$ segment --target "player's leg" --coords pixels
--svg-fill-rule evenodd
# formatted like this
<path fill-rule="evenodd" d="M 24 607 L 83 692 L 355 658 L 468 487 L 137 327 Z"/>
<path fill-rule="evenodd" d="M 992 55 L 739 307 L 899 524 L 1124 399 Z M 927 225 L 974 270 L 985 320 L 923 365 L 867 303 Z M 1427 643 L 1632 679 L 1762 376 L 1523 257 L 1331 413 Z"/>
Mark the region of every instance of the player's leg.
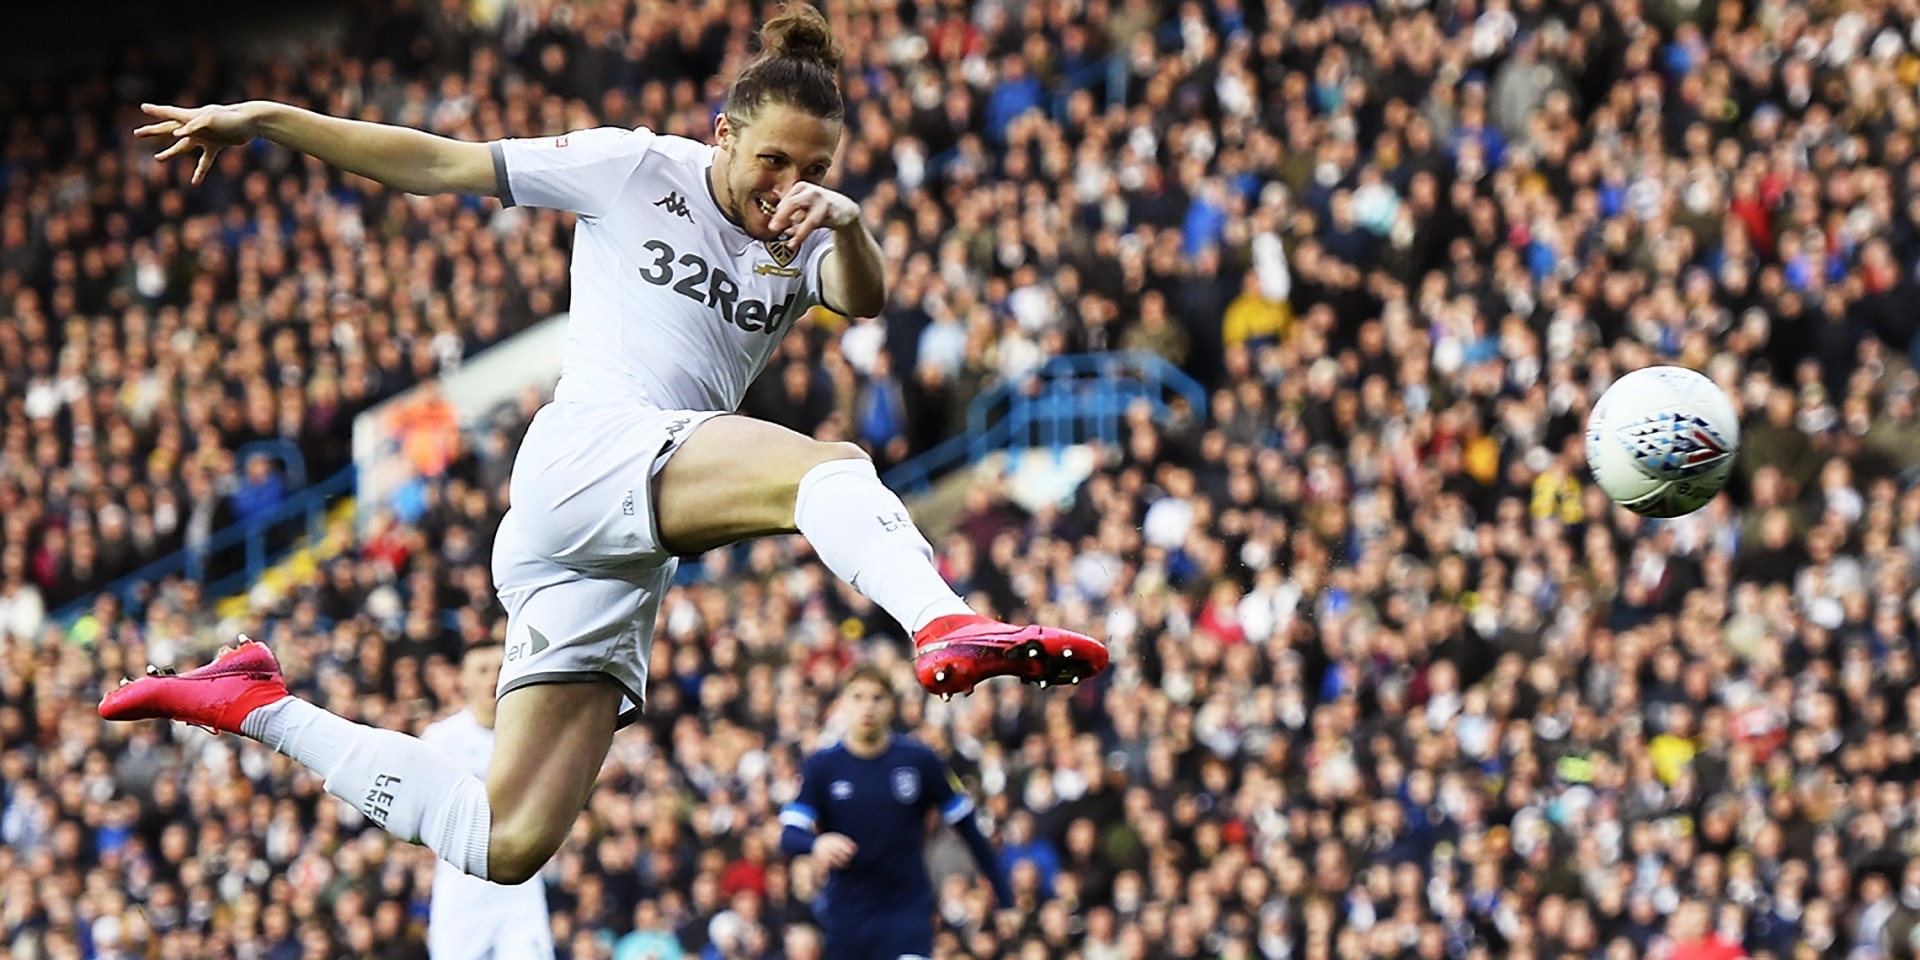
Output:
<path fill-rule="evenodd" d="M 505 693 L 499 701 L 495 730 L 495 749 L 486 779 L 487 796 L 494 813 L 490 835 L 487 879 L 503 884 L 517 884 L 532 878 L 562 845 L 588 799 L 609 750 L 625 695 L 620 687 L 608 682 L 585 681 L 524 686 Z"/>
<path fill-rule="evenodd" d="M 103 718 L 120 720 L 169 718 L 251 737 L 321 774 L 326 789 L 402 840 L 423 844 L 461 871 L 508 885 L 527 880 L 557 849 L 583 806 L 622 716 L 637 711 L 643 693 L 655 611 L 676 564 L 654 542 L 645 489 L 662 455 L 693 421 L 691 416 L 630 408 L 554 403 L 535 416 L 514 467 L 512 500 L 494 545 L 493 580 L 507 614 L 508 648 L 501 670 L 495 749 L 484 782 L 415 737 L 356 724 L 288 694 L 272 654 L 261 644 L 247 643 L 202 669 L 178 676 L 149 676 L 112 692 L 99 706 Z"/>
<path fill-rule="evenodd" d="M 690 554 L 751 537 L 800 532 L 830 569 L 879 605 L 916 636 L 916 667 L 923 684 L 936 693 L 965 692 L 987 677 L 1011 674 L 1036 683 L 1076 681 L 1106 668 L 1105 646 L 1079 634 L 1042 627 L 1012 627 L 975 616 L 934 568 L 932 547 L 913 523 L 901 499 L 881 483 L 870 460 L 853 444 L 819 442 L 771 423 L 726 415 L 699 423 L 666 461 L 654 484 L 661 543 L 677 554 Z"/>
<path fill-rule="evenodd" d="M 489 779 L 495 790 L 431 746 L 403 733 L 357 724 L 289 694 L 270 650 L 250 641 L 223 653 L 207 666 L 181 675 L 151 675 L 117 689 L 101 701 L 100 714 L 110 720 L 171 719 L 253 738 L 321 775 L 326 790 L 402 840 L 423 844 L 461 871 L 508 884 L 529 878 L 560 843 L 576 815 L 605 756 L 620 709 L 623 690 L 605 682 L 527 687 L 502 701 L 496 727 L 497 743 Z"/>

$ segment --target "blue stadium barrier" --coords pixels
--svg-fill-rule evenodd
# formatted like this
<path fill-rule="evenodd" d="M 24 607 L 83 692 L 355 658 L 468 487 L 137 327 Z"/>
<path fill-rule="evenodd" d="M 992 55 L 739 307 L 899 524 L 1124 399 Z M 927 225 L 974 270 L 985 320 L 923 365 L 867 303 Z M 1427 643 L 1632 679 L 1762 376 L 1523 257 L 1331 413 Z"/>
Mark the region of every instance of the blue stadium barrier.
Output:
<path fill-rule="evenodd" d="M 969 406 L 967 431 L 891 469 L 884 479 L 894 491 L 908 495 L 926 492 L 942 475 L 1004 450 L 1016 463 L 1025 450 L 1044 449 L 1059 455 L 1069 446 L 1093 442 L 1117 443 L 1127 409 L 1141 399 L 1151 404 L 1156 415 L 1164 415 L 1172 397 L 1184 398 L 1196 417 L 1204 419 L 1207 402 L 1205 388 L 1174 365 L 1148 351 L 1128 351 L 1054 357 L 1019 382 L 1000 384 L 976 397 Z"/>
<path fill-rule="evenodd" d="M 251 520 L 233 524 L 214 533 L 204 543 L 191 545 L 129 573 L 99 592 L 117 594 L 128 611 L 139 609 L 141 589 L 176 576 L 203 584 L 203 595 L 210 601 L 240 593 L 301 542 L 317 543 L 324 534 L 326 513 L 333 503 L 354 490 L 356 470 L 351 465 L 326 480 L 294 492 L 268 512 Z M 50 614 L 50 621 L 69 625 L 91 609 L 97 593 L 71 602 Z M 301 525 L 303 537 L 288 537 L 285 546 L 275 550 L 269 540 L 275 533 L 286 534 L 297 520 Z M 239 563 L 221 563 L 236 547 L 245 552 Z M 219 571 L 223 565 L 234 567 L 208 581 L 209 567 Z M 304 462 L 298 462 L 298 469 L 304 477 Z M 268 447 L 258 452 L 275 453 Z"/>

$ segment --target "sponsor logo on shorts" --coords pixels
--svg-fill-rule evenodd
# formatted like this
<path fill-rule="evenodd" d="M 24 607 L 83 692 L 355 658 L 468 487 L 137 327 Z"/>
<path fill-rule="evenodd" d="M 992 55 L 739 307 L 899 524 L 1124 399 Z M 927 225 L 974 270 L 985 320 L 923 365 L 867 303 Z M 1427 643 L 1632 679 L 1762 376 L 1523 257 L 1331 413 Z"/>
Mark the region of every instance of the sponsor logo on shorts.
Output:
<path fill-rule="evenodd" d="M 633 490 L 629 489 L 624 495 L 622 503 L 622 511 L 625 516 L 634 516 L 636 512 L 635 494 Z"/>
<path fill-rule="evenodd" d="M 536 629 L 528 627 L 530 641 L 515 644 L 508 652 L 505 661 L 511 662 L 537 655 L 549 648 L 550 644 L 547 638 Z"/>

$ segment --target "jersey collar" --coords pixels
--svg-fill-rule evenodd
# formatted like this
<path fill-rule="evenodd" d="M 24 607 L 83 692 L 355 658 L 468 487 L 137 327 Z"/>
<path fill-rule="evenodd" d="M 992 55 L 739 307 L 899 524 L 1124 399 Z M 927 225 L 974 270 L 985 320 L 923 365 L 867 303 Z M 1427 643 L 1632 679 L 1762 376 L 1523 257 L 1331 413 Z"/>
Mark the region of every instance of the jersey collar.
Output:
<path fill-rule="evenodd" d="M 747 235 L 743 225 L 730 214 L 719 200 L 714 190 L 712 182 L 713 163 L 711 153 L 709 163 L 704 169 L 701 178 L 711 204 L 723 219 L 743 235 Z M 713 150 L 717 154 L 717 147 Z"/>

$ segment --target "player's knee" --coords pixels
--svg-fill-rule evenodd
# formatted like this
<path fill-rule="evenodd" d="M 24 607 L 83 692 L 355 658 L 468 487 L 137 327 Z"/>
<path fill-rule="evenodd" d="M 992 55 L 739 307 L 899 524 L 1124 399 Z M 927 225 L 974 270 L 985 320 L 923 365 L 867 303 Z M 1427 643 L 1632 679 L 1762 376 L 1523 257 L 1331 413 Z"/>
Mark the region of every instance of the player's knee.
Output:
<path fill-rule="evenodd" d="M 825 463 L 843 460 L 871 460 L 870 455 L 861 447 L 854 443 L 841 441 L 827 442 L 815 441 L 809 451 L 811 456 L 808 468 Z"/>
<path fill-rule="evenodd" d="M 495 823 L 489 837 L 488 862 L 488 881 L 504 885 L 513 885 L 525 882 L 537 874 L 558 848 L 558 841 L 546 835 L 546 831 L 518 828 L 512 823 Z"/>
<path fill-rule="evenodd" d="M 809 441 L 800 455 L 792 463 L 792 468 L 779 498 L 784 505 L 788 498 L 795 495 L 808 474 L 821 465 L 854 460 L 870 462 L 871 458 L 862 448 L 855 444 L 846 442 Z"/>

